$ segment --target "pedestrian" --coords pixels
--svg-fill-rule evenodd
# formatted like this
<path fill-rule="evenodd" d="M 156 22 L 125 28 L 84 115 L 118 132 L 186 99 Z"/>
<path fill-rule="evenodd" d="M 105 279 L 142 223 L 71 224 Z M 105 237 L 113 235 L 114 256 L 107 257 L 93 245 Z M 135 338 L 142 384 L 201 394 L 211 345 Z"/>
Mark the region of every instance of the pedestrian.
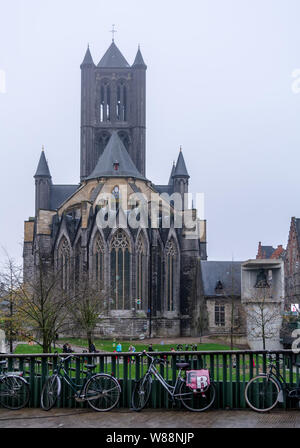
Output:
<path fill-rule="evenodd" d="M 63 353 L 68 353 L 68 343 L 66 342 L 63 346 Z"/>
<path fill-rule="evenodd" d="M 75 351 L 73 351 L 71 346 L 68 342 L 67 347 L 67 353 L 72 353 Z"/>
<path fill-rule="evenodd" d="M 122 351 L 122 347 L 121 343 L 118 343 L 116 349 L 117 352 L 121 352 Z"/>
<path fill-rule="evenodd" d="M 152 342 L 150 345 L 149 343 L 148 350 L 150 352 L 154 351 L 152 346 Z"/>
<path fill-rule="evenodd" d="M 97 353 L 100 351 L 96 350 L 96 348 L 93 342 L 92 342 L 89 347 L 89 352 L 92 353 Z"/>

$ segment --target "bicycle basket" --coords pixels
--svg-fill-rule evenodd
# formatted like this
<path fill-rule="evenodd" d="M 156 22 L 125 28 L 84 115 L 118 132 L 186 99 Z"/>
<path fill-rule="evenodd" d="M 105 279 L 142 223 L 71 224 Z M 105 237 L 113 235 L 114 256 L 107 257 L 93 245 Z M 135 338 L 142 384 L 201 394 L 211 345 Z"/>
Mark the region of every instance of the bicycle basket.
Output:
<path fill-rule="evenodd" d="M 191 370 L 186 372 L 186 382 L 187 386 L 194 390 L 195 392 L 198 391 L 205 392 L 208 388 L 210 384 L 210 379 L 209 370 L 201 369 L 203 370 Z"/>

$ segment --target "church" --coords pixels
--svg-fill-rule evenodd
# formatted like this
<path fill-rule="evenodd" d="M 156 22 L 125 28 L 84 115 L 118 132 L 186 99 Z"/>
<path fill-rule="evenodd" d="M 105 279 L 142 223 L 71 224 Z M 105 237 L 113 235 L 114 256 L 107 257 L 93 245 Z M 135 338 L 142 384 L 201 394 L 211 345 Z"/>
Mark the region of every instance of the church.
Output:
<path fill-rule="evenodd" d="M 82 272 L 87 272 L 91 282 L 106 292 L 107 305 L 95 331 L 95 336 L 124 338 L 178 336 L 198 336 L 207 310 L 204 297 L 208 289 L 212 297 L 220 294 L 217 286 L 224 283 L 223 277 L 228 277 L 228 263 L 217 270 L 218 262 L 207 262 L 206 231 L 206 221 L 197 217 L 197 210 L 192 207 L 188 208 L 185 197 L 189 190 L 189 176 L 182 150 L 177 154 L 177 163 L 170 163 L 170 171 L 164 185 L 156 185 L 146 176 L 146 65 L 139 47 L 134 60 L 130 66 L 112 38 L 111 44 L 99 62 L 95 63 L 88 47 L 81 65 L 81 112 L 80 179 L 77 185 L 56 185 L 53 181 L 44 149 L 42 150 L 35 174 L 35 216 L 25 221 L 23 258 L 24 262 L 24 281 L 34 276 L 38 261 L 37 254 L 40 250 L 51 262 L 51 269 L 60 271 L 62 288 L 72 288 L 72 282 L 80 278 Z M 124 225 L 130 215 L 139 213 L 140 200 L 133 202 L 132 197 L 143 197 L 147 217 L 139 225 Z M 194 218 L 195 225 L 192 237 L 185 225 L 176 226 L 176 218 L 185 212 Z M 99 225 L 101 218 L 112 208 L 115 219 L 113 225 Z M 158 216 L 153 225 L 150 206 L 153 197 L 159 198 Z M 164 210 L 170 209 L 168 225 L 164 225 Z M 172 199 L 174 193 L 182 198 L 181 205 Z M 221 313 L 219 325 L 223 326 Z"/>

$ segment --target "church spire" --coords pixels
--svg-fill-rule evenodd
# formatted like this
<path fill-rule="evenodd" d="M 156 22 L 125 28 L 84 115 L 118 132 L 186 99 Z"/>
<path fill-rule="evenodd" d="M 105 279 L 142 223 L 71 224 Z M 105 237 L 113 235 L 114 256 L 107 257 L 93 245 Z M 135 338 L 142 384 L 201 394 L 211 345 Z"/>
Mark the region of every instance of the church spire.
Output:
<path fill-rule="evenodd" d="M 124 56 L 123 56 L 121 52 L 116 45 L 113 39 L 112 42 L 110 46 L 98 64 L 98 67 L 103 68 L 122 68 L 126 67 L 126 68 L 130 67 Z"/>
<path fill-rule="evenodd" d="M 173 177 L 175 170 L 175 161 L 173 161 L 172 169 L 171 172 L 169 180 L 168 185 L 173 185 Z"/>
<path fill-rule="evenodd" d="M 144 61 L 140 50 L 140 46 L 138 46 L 138 50 L 133 64 L 132 67 L 140 68 L 144 68 L 146 69 L 147 67 Z"/>
<path fill-rule="evenodd" d="M 94 66 L 94 64 L 89 47 L 89 44 L 88 46 L 85 55 L 85 56 L 82 63 L 80 67 L 82 68 L 84 66 Z"/>
<path fill-rule="evenodd" d="M 187 170 L 184 159 L 181 146 L 180 145 L 180 150 L 176 165 L 175 170 L 173 174 L 174 177 L 185 177 L 189 178 L 190 177 L 187 171 Z"/>
<path fill-rule="evenodd" d="M 47 161 L 45 156 L 44 147 L 42 147 L 42 150 L 38 165 L 36 172 L 34 176 L 35 178 L 40 177 L 46 177 L 51 178 L 51 176 Z"/>

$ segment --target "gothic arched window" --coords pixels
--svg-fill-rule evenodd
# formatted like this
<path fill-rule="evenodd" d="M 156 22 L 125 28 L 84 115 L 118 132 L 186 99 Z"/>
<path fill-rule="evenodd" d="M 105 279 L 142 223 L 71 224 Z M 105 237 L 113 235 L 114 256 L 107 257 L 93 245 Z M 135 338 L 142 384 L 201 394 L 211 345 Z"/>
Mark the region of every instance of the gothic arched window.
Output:
<path fill-rule="evenodd" d="M 156 287 L 157 291 L 156 298 L 156 308 L 157 312 L 162 310 L 162 305 L 164 294 L 163 296 L 164 289 L 163 278 L 163 267 L 164 269 L 163 260 L 163 250 L 162 246 L 159 241 L 158 243 L 157 252 L 157 260 L 156 264 L 157 274 L 157 282 Z"/>
<path fill-rule="evenodd" d="M 127 90 L 126 81 L 122 79 L 118 82 L 117 89 L 117 97 L 116 112 L 117 120 L 122 121 L 126 121 L 127 119 Z"/>
<path fill-rule="evenodd" d="M 130 264 L 130 244 L 127 236 L 122 229 L 117 230 L 112 239 L 110 247 L 110 262 L 112 294 L 111 309 L 123 310 L 131 308 L 130 299 L 130 277 L 131 273 Z"/>
<path fill-rule="evenodd" d="M 105 255 L 103 239 L 99 233 L 97 233 L 97 234 L 94 241 L 93 247 L 94 269 L 94 276 L 96 284 L 98 289 L 103 288 L 104 280 L 104 257 Z"/>
<path fill-rule="evenodd" d="M 140 235 L 138 239 L 136 251 L 136 296 L 137 294 L 136 303 L 136 309 L 140 310 L 141 309 L 146 309 L 147 305 L 147 258 L 145 242 L 144 238 Z"/>
<path fill-rule="evenodd" d="M 61 279 L 61 286 L 63 290 L 68 290 L 70 287 L 70 247 L 68 242 L 66 238 L 64 237 L 63 237 L 60 243 L 58 253 L 59 266 Z"/>
<path fill-rule="evenodd" d="M 165 261 L 166 279 L 166 311 L 174 311 L 175 307 L 174 299 L 175 291 L 174 285 L 175 285 L 176 272 L 177 252 L 176 246 L 173 238 L 167 242 L 165 250 L 166 262 Z"/>
<path fill-rule="evenodd" d="M 111 90 L 110 85 L 108 80 L 103 80 L 101 84 L 100 91 L 100 122 L 110 121 L 110 116 L 111 96 Z"/>

